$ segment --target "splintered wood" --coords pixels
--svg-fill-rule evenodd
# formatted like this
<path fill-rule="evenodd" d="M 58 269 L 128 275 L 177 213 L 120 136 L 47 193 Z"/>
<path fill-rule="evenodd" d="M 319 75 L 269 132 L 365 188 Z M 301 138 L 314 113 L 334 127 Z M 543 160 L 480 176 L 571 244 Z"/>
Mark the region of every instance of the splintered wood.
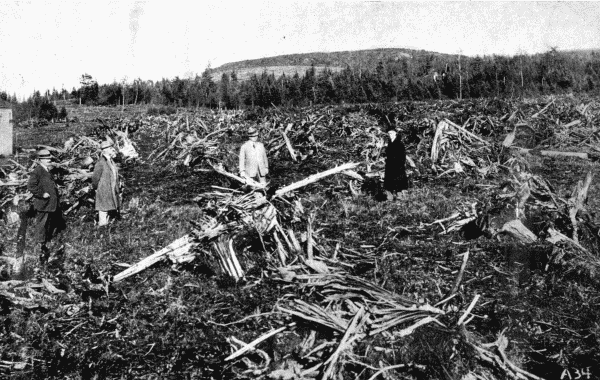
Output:
<path fill-rule="evenodd" d="M 19 160 L 29 162 L 25 165 L 11 159 L 7 160 L 10 164 L 0 167 L 0 207 L 4 206 L 9 198 L 17 196 L 26 203 L 31 197 L 31 193 L 26 188 L 29 175 L 36 161 L 35 151 L 42 148 L 51 151 L 56 161 L 54 174 L 60 186 L 60 197 L 67 215 L 75 209 L 85 204 L 93 204 L 92 189 L 90 185 L 92 174 L 93 164 L 99 157 L 100 141 L 87 136 L 78 136 L 76 141 L 73 137 L 66 141 L 63 148 L 46 145 L 37 145 L 33 148 L 23 149 L 27 154 L 19 154 Z M 125 161 L 133 161 L 140 158 L 134 143 L 127 132 L 107 127 L 103 138 L 114 142 L 116 150 Z M 5 176 L 5 169 L 8 173 Z"/>
<path fill-rule="evenodd" d="M 573 192 L 571 197 L 569 200 L 569 215 L 573 228 L 573 239 L 575 242 L 579 242 L 578 235 L 578 225 L 576 217 L 579 211 L 584 208 L 584 204 L 587 198 L 587 194 L 593 177 L 593 172 L 589 171 L 584 182 L 578 181 L 577 185 Z"/>
<path fill-rule="evenodd" d="M 194 244 L 188 235 L 186 235 L 174 241 L 167 246 L 121 272 L 113 277 L 113 282 L 117 282 L 134 275 L 159 262 L 171 255 L 175 257 L 188 253 Z"/>
<path fill-rule="evenodd" d="M 212 248 L 219 258 L 221 267 L 226 273 L 232 277 L 237 281 L 244 278 L 244 273 L 238 260 L 235 251 L 233 247 L 233 240 L 222 235 L 217 241 L 212 243 Z"/>
<path fill-rule="evenodd" d="M 166 258 L 177 264 L 189 262 L 195 258 L 192 249 L 206 241 L 211 241 L 211 248 L 218 259 L 221 270 L 238 281 L 244 278 L 244 272 L 238 259 L 233 245 L 235 234 L 229 235 L 228 232 L 238 230 L 246 226 L 250 226 L 260 234 L 266 234 L 272 232 L 274 227 L 278 226 L 277 209 L 259 192 L 253 192 L 246 194 L 233 193 L 211 193 L 205 195 L 219 198 L 224 204 L 218 208 L 221 214 L 228 209 L 235 210 L 239 216 L 237 220 L 226 222 L 219 222 L 217 218 L 209 218 L 194 224 L 200 228 L 193 232 L 192 236 L 188 235 L 181 237 L 159 251 L 145 258 L 124 271 L 114 276 L 113 281 L 117 282 L 140 272 Z M 349 163 L 309 177 L 304 180 L 294 183 L 275 192 L 276 196 L 281 197 L 290 192 L 334 174 L 354 168 L 357 164 Z M 217 172 L 237 180 L 242 183 L 259 188 L 264 188 L 262 184 L 246 180 L 227 172 L 220 166 L 212 166 Z M 298 254 L 302 251 L 292 230 L 288 230 L 290 240 L 283 234 L 284 238 L 293 253 Z M 312 239 L 312 228 L 309 222 L 309 242 L 307 246 L 307 260 L 312 261 L 314 267 L 324 270 L 322 265 L 312 259 L 313 246 Z M 286 262 L 288 255 L 280 240 L 278 248 L 278 254 L 282 263 Z M 279 239 L 274 231 L 275 239 Z"/>
<path fill-rule="evenodd" d="M 110 284 L 120 283 L 164 261 L 176 268 L 199 259 L 218 275 L 235 280 L 235 291 L 281 290 L 281 299 L 273 298 L 266 311 L 261 301 L 252 305 L 252 314 L 236 321 L 212 324 L 224 327 L 254 319 L 247 331 L 236 327 L 221 336 L 232 348 L 219 359 L 231 368 L 241 369 L 240 377 L 298 379 L 318 377 L 323 379 L 397 377 L 394 371 L 416 370 L 407 376 L 427 377 L 435 372 L 421 363 L 420 353 L 413 356 L 402 354 L 436 340 L 441 343 L 424 351 L 428 356 L 440 346 L 451 348 L 453 361 L 464 354 L 461 370 L 464 378 L 496 378 L 539 379 L 512 362 L 505 330 L 491 343 L 483 343 L 478 325 L 491 324 L 502 289 L 485 287 L 492 276 L 495 285 L 515 276 L 503 267 L 491 246 L 498 243 L 517 251 L 542 246 L 549 259 L 543 274 L 557 268 L 591 277 L 600 272 L 600 261 L 589 243 L 597 229 L 586 213 L 586 200 L 592 188 L 593 171 L 577 183 L 568 200 L 534 169 L 544 160 L 598 159 L 597 109 L 589 104 L 565 104 L 554 99 L 527 105 L 491 100 L 479 103 L 448 102 L 422 106 L 419 115 L 379 112 L 386 125 L 397 127 L 407 144 L 407 170 L 417 189 L 396 202 L 376 204 L 362 198 L 370 181 L 379 189 L 385 172 L 386 136 L 374 115 L 382 110 L 362 107 L 353 113 L 340 106 L 315 109 L 265 111 L 247 119 L 243 111 L 202 112 L 182 111 L 172 116 L 142 116 L 136 120 L 155 143 L 145 160 L 186 175 L 201 172 L 223 181 L 203 193 L 190 196 L 202 211 L 183 235 L 113 276 L 103 277 L 94 289 L 108 294 Z M 100 142 L 88 137 L 67 140 L 63 148 L 47 147 L 58 156 L 69 196 L 67 215 L 90 200 L 89 175 Z M 259 129 L 271 160 L 282 166 L 271 184 L 262 184 L 229 172 L 238 165 L 236 151 L 249 124 Z M 48 277 L 35 283 L 0 281 L 0 295 L 9 303 L 24 308 L 41 308 L 69 293 Z M 16 225 L 19 219 L 18 209 L 30 167 L 14 161 L 0 169 L 0 202 L 6 209 L 6 220 Z M 350 223 L 355 216 L 347 205 L 383 215 L 393 207 L 401 212 L 428 196 L 443 204 L 442 212 L 431 214 L 429 210 L 375 221 L 390 231 L 369 242 L 371 231 Z M 346 207 L 335 211 L 359 232 L 328 220 L 320 225 L 320 210 L 341 199 Z M 135 145 L 122 131 L 108 131 L 125 157 L 136 158 Z M 335 195 L 322 201 L 309 192 L 319 180 Z M 400 276 L 398 262 L 386 267 L 395 256 L 417 262 Z M 21 369 L 31 363 L 2 361 L 0 368 Z M 3 267 L 18 265 L 17 257 L 0 257 Z M 434 272 L 410 273 L 415 267 L 434 266 Z M 456 188 L 461 197 L 450 198 L 444 190 Z M 231 297 L 227 287 L 210 290 Z M 488 261 L 495 271 L 481 275 Z M 169 282 L 153 294 L 165 292 L 173 283 Z M 78 323 L 63 335 L 77 334 Z M 323 181 L 339 173 L 343 180 Z M 500 110 L 483 114 L 480 110 L 494 107 Z M 444 243 L 429 250 L 431 240 Z M 334 229 L 342 230 L 339 236 L 327 236 Z M 189 306 L 180 303 L 173 307 L 180 311 Z M 428 181 L 436 184 L 430 188 L 419 187 Z M 301 196 L 311 197 L 303 207 Z M 288 349 L 282 357 L 278 345 Z M 327 167 L 331 169 L 300 177 Z M 205 316 L 196 316 L 201 325 Z"/>

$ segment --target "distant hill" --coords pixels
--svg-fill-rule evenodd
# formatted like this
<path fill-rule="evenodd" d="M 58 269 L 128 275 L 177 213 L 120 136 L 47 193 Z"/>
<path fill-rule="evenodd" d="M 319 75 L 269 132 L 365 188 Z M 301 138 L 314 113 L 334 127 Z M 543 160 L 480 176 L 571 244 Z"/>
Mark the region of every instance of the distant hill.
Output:
<path fill-rule="evenodd" d="M 382 48 L 365 50 L 332 52 L 328 53 L 319 52 L 285 55 L 227 63 L 210 71 L 214 81 L 220 80 L 223 73 L 230 73 L 234 70 L 240 80 L 248 79 L 254 74 L 260 75 L 265 71 L 269 74 L 273 73 L 277 77 L 284 73 L 291 76 L 297 73 L 302 76 L 313 64 L 318 72 L 327 68 L 335 72 L 340 71 L 347 67 L 374 70 L 380 62 L 388 62 L 392 60 L 418 60 L 425 57 L 449 58 L 456 59 L 457 55 L 440 53 L 422 50 L 398 48 Z M 587 58 L 593 55 L 600 55 L 600 49 L 579 49 L 577 50 L 559 50 L 559 53 Z M 544 53 L 539 53 L 532 56 L 536 56 Z"/>
<path fill-rule="evenodd" d="M 213 80 L 219 80 L 222 74 L 235 71 L 239 79 L 243 80 L 249 78 L 253 73 L 260 74 L 266 70 L 269 74 L 274 73 L 276 77 L 282 74 L 291 75 L 297 72 L 301 75 L 314 64 L 317 71 L 328 68 L 334 71 L 340 71 L 347 67 L 356 68 L 362 68 L 371 70 L 375 69 L 380 61 L 411 59 L 416 59 L 422 56 L 450 56 L 448 55 L 429 51 L 398 48 L 386 48 L 382 49 L 375 49 L 352 51 L 345 51 L 325 53 L 319 52 L 285 55 L 228 63 L 212 70 Z"/>

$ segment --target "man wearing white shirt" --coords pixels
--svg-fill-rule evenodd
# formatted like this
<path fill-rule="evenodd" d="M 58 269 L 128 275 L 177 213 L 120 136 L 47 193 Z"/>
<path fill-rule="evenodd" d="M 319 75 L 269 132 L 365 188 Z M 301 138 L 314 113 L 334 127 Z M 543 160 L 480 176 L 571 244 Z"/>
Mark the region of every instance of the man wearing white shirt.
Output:
<path fill-rule="evenodd" d="M 266 184 L 266 176 L 268 173 L 268 161 L 264 145 L 260 142 L 258 142 L 258 132 L 254 127 L 250 127 L 247 133 L 249 140 L 242 145 L 239 156 L 239 167 L 240 175 L 244 178 L 248 178 L 253 179 L 262 184 Z"/>

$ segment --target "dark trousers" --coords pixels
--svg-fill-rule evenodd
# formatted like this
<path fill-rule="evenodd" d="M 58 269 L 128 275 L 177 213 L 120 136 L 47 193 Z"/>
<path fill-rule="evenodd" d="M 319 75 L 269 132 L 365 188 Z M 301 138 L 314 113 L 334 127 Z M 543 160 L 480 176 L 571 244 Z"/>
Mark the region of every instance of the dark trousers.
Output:
<path fill-rule="evenodd" d="M 33 237 L 36 243 L 44 244 L 49 242 L 56 234 L 65 229 L 66 225 L 61 210 L 57 209 L 56 211 L 50 212 L 36 211 L 34 223 L 34 232 Z"/>

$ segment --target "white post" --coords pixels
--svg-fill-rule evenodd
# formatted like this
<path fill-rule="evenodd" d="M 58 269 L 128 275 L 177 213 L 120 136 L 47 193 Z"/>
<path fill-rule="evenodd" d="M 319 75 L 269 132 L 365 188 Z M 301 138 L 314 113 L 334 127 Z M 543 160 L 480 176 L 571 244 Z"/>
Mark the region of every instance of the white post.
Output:
<path fill-rule="evenodd" d="M 13 153 L 13 129 L 12 110 L 10 109 L 0 108 L 0 156 L 11 156 Z"/>

